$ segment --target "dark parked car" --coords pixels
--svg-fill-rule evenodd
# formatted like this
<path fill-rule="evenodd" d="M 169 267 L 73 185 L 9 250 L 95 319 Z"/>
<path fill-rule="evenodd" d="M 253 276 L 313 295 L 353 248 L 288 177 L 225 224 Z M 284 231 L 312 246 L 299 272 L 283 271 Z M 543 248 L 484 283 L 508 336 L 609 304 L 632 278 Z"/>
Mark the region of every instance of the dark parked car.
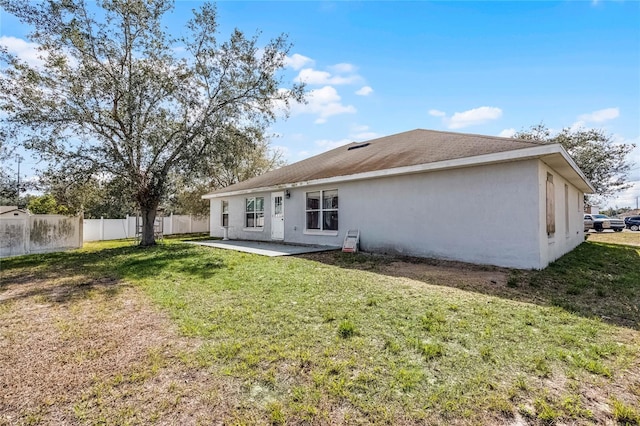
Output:
<path fill-rule="evenodd" d="M 593 221 L 593 229 L 598 232 L 610 229 L 616 232 L 621 232 L 626 226 L 623 220 L 609 217 L 605 215 L 601 214 L 587 214 L 583 216 L 585 221 L 589 220 L 589 219 Z"/>
<path fill-rule="evenodd" d="M 639 231 L 640 229 L 640 216 L 629 216 L 624 219 L 624 222 L 627 228 L 633 231 Z"/>

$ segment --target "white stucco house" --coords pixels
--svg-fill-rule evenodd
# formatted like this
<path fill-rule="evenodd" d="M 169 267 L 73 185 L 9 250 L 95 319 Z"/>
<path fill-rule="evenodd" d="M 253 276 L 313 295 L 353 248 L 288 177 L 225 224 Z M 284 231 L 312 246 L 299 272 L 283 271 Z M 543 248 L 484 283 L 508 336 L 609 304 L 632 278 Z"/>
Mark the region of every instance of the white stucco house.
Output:
<path fill-rule="evenodd" d="M 360 249 L 367 251 L 439 258 L 517 268 L 543 268 L 584 241 L 583 222 L 584 194 L 593 192 L 592 186 L 562 146 L 514 139 L 418 129 L 369 141 L 349 144 L 202 196 L 210 201 L 210 236 L 222 237 L 226 225 L 230 239 L 341 246 L 347 230 L 360 230 Z"/>

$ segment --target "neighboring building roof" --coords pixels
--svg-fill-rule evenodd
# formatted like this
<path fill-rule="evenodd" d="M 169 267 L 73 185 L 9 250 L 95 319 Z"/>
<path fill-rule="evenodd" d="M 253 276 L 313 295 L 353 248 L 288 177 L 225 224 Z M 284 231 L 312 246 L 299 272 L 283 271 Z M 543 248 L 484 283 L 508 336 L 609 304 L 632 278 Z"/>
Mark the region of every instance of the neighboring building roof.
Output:
<path fill-rule="evenodd" d="M 207 194 L 202 198 L 214 198 L 227 195 L 322 183 L 326 181 L 343 181 L 376 177 L 386 175 L 412 173 L 445 168 L 460 167 L 492 162 L 499 162 L 538 157 L 545 155 L 561 154 L 578 174 L 583 183 L 580 187 L 587 192 L 593 189 L 561 146 L 515 139 L 478 135 L 417 129 L 406 132 L 362 142 L 348 144 L 304 160 Z M 501 153 L 510 153 L 491 160 L 490 156 Z"/>
<path fill-rule="evenodd" d="M 26 210 L 22 209 L 18 209 L 18 207 L 16 206 L 0 206 L 0 216 L 17 216 L 21 214 L 26 215 L 30 215 L 30 213 Z"/>
<path fill-rule="evenodd" d="M 19 209 L 18 208 L 18 206 L 8 206 L 0 205 L 0 214 L 11 211 Z"/>

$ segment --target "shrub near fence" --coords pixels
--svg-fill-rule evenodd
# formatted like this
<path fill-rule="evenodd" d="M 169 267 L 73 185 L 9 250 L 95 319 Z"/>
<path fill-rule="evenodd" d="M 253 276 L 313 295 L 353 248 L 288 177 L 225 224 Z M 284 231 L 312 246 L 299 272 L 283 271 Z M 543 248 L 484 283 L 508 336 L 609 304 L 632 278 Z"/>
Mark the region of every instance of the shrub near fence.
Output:
<path fill-rule="evenodd" d="M 132 238 L 136 236 L 136 216 L 128 216 L 123 219 L 84 219 L 84 241 L 93 241 Z M 163 218 L 163 235 L 194 233 L 205 232 L 209 232 L 209 218 L 189 215 L 171 215 Z M 138 218 L 139 224 L 142 224 L 142 219 Z"/>

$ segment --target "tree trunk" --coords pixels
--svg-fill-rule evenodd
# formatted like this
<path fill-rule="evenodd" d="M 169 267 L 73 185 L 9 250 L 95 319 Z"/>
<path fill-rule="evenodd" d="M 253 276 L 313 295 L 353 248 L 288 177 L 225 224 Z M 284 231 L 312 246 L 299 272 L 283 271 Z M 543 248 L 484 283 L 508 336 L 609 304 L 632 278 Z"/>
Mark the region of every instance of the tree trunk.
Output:
<path fill-rule="evenodd" d="M 142 233 L 141 237 L 140 246 L 152 246 L 156 244 L 155 238 L 154 227 L 155 220 L 157 212 L 157 207 L 158 203 L 151 203 L 151 206 L 141 206 L 142 224 Z"/>

